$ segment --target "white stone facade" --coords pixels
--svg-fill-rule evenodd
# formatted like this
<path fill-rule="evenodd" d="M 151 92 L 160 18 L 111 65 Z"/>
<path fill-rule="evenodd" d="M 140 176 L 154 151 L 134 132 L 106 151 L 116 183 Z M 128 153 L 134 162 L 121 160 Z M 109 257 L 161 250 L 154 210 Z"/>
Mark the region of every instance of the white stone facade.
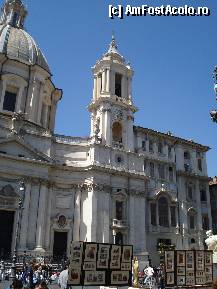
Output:
<path fill-rule="evenodd" d="M 57 104 L 63 93 L 52 84 L 50 71 L 38 64 L 27 63 L 18 57 L 14 59 L 4 53 L 0 53 L 0 69 L 1 73 L 0 88 L 0 212 L 14 212 L 14 218 L 10 248 L 12 252 L 15 245 L 15 235 L 18 218 L 19 180 L 25 180 L 25 195 L 19 230 L 18 251 L 21 255 L 25 249 L 28 254 L 52 256 L 55 248 L 57 255 L 60 241 L 55 240 L 58 233 L 65 233 L 65 254 L 69 256 L 71 240 L 77 240 L 103 242 L 120 242 L 132 244 L 134 248 L 134 254 L 138 256 L 142 267 L 150 255 L 153 264 L 157 265 L 160 261 L 156 246 L 161 242 L 175 245 L 177 249 L 203 248 L 206 230 L 212 228 L 206 158 L 208 147 L 173 136 L 169 133 L 162 133 L 134 125 L 134 114 L 138 108 L 134 107 L 131 86 L 133 71 L 130 65 L 125 63 L 124 59 L 117 50 L 114 38 L 108 52 L 100 59 L 92 69 L 94 82 L 93 96 L 89 109 L 91 116 L 91 135 L 88 139 L 56 135 L 53 132 Z M 6 99 L 9 95 L 16 98 L 13 111 Z M 6 248 L 1 247 L 3 255 Z"/>

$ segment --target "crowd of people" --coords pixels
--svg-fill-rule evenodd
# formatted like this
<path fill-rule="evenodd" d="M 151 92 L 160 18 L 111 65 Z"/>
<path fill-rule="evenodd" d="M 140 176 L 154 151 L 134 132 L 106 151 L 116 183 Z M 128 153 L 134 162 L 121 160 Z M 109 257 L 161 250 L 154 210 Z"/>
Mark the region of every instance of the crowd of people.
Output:
<path fill-rule="evenodd" d="M 68 264 L 64 264 L 58 269 L 53 267 L 52 264 L 39 263 L 34 260 L 28 263 L 19 265 L 16 268 L 15 277 L 14 275 L 13 281 L 11 285 L 8 289 L 17 289 L 21 288 L 38 289 L 48 289 L 48 284 L 58 284 L 62 289 L 66 289 L 67 285 L 68 275 Z M 0 263 L 0 282 L 5 280 L 9 281 L 12 275 L 12 269 L 7 267 L 3 260 Z"/>

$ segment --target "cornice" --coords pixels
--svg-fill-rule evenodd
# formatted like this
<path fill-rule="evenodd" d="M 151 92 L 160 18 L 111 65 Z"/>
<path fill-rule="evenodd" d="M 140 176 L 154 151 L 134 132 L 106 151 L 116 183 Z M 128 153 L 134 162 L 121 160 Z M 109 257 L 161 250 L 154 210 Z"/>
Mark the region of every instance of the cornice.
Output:
<path fill-rule="evenodd" d="M 177 170 L 177 174 L 178 176 L 182 176 L 191 178 L 200 179 L 206 181 L 210 181 L 210 178 L 207 176 L 202 176 L 195 173 L 183 171 L 181 170 Z"/>
<path fill-rule="evenodd" d="M 154 130 L 149 128 L 145 128 L 138 126 L 134 126 L 134 131 L 139 131 L 147 133 L 151 135 L 152 135 L 173 141 L 175 145 L 176 144 L 182 144 L 190 146 L 194 148 L 200 149 L 201 150 L 205 152 L 209 150 L 210 148 L 210 147 L 193 142 L 195 141 L 188 140 L 178 137 L 165 133 Z"/>

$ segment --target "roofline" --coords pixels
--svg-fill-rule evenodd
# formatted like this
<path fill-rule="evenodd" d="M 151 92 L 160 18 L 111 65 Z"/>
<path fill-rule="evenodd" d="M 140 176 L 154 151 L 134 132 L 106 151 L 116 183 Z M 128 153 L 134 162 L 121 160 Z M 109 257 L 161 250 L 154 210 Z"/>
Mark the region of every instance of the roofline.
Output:
<path fill-rule="evenodd" d="M 175 142 L 176 143 L 183 143 L 189 146 L 196 147 L 201 149 L 206 152 L 211 149 L 209 146 L 204 145 L 197 143 L 193 141 L 187 140 L 183 138 L 178 137 L 165 133 L 154 130 L 155 129 L 146 128 L 138 126 L 134 126 L 134 131 L 142 131 L 147 133 L 147 132 L 151 134 L 160 136 L 171 140 Z"/>

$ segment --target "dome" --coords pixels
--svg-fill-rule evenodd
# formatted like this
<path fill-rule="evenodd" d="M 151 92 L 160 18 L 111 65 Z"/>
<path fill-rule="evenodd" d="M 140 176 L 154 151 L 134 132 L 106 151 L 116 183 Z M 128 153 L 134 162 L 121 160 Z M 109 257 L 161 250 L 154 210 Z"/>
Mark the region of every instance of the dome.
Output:
<path fill-rule="evenodd" d="M 37 64 L 47 71 L 50 72 L 47 62 L 43 54 L 38 46 L 34 40 L 27 32 L 22 29 L 16 28 L 9 25 L 0 25 L 0 52 L 6 55 L 10 59 L 14 59 L 19 61 L 28 65 L 33 65 Z"/>
<path fill-rule="evenodd" d="M 23 23 L 27 12 L 25 7 L 21 0 L 7 0 L 4 5 L 2 9 L 3 13 L 2 14 L 0 25 L 0 52 L 6 55 L 10 59 L 14 59 L 19 61 L 28 65 L 38 65 L 50 73 L 50 70 L 46 60 L 43 54 L 33 38 L 23 29 Z"/>

